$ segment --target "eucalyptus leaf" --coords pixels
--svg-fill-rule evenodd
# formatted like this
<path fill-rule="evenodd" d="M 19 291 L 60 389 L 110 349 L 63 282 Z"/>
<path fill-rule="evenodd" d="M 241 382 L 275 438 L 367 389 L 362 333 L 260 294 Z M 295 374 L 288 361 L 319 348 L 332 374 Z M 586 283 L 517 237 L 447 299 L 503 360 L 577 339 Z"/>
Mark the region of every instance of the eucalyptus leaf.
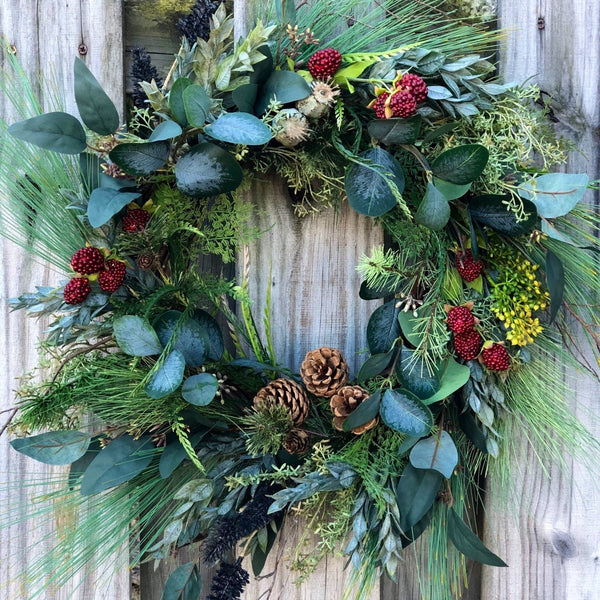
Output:
<path fill-rule="evenodd" d="M 553 322 L 562 304 L 565 284 L 565 277 L 563 264 L 557 256 L 550 250 L 546 250 L 546 262 L 545 267 L 547 284 L 550 297 L 550 316 L 549 323 Z"/>
<path fill-rule="evenodd" d="M 211 98 L 206 92 L 203 86 L 195 84 L 185 86 L 182 93 L 182 99 L 187 120 L 192 127 L 203 127 L 208 119 L 212 102 Z"/>
<path fill-rule="evenodd" d="M 383 372 L 389 365 L 396 350 L 392 349 L 389 352 L 376 354 L 373 355 L 366 360 L 361 367 L 357 376 L 357 379 L 361 384 Z"/>
<path fill-rule="evenodd" d="M 65 465 L 75 462 L 85 454 L 89 446 L 91 436 L 86 433 L 70 430 L 58 430 L 18 439 L 10 441 L 11 446 L 17 451 L 41 463 L 52 465 Z"/>
<path fill-rule="evenodd" d="M 207 332 L 199 322 L 189 316 L 185 316 L 180 311 L 170 310 L 161 314 L 152 324 L 163 347 L 169 344 L 171 349 L 178 350 L 183 356 L 188 367 L 201 367 L 208 357 L 210 343 Z"/>
<path fill-rule="evenodd" d="M 430 509 L 435 501 L 443 479 L 442 475 L 438 471 L 430 470 L 416 469 L 409 463 L 404 468 L 396 489 L 396 498 L 400 515 L 400 527 L 406 533 L 424 517 Z"/>
<path fill-rule="evenodd" d="M 448 509 L 448 537 L 457 549 L 464 555 L 473 560 L 489 565 L 499 567 L 507 567 L 508 565 L 500 558 L 489 550 L 483 543 L 463 521 L 453 508 Z"/>
<path fill-rule="evenodd" d="M 175 169 L 175 175 L 178 188 L 183 192 L 193 197 L 206 197 L 232 191 L 240 185 L 243 177 L 243 172 L 239 164 L 229 152 L 211 143 L 202 143 L 193 147 L 178 160 Z"/>
<path fill-rule="evenodd" d="M 215 376 L 209 373 L 201 373 L 187 378 L 184 382 L 182 388 L 182 397 L 189 403 L 196 406 L 206 406 L 213 400 L 219 388 L 219 383 Z"/>
<path fill-rule="evenodd" d="M 526 216 L 523 220 L 518 220 L 516 215 L 507 205 L 508 197 L 499 195 L 483 195 L 471 199 L 468 204 L 468 211 L 472 219 L 481 225 L 487 226 L 500 233 L 511 236 L 520 236 L 528 233 L 537 225 L 537 212 L 536 207 L 530 200 L 522 199 L 523 207 Z"/>
<path fill-rule="evenodd" d="M 416 141 L 420 131 L 422 120 L 421 115 L 415 115 L 408 118 L 400 118 L 380 119 L 373 121 L 368 124 L 368 132 L 374 138 L 387 145 L 402 144 L 412 144 Z"/>
<path fill-rule="evenodd" d="M 358 407 L 344 420 L 342 427 L 344 431 L 350 431 L 354 428 L 359 427 L 372 420 L 378 415 L 381 401 L 381 392 L 377 390 L 360 403 Z"/>
<path fill-rule="evenodd" d="M 146 436 L 136 439 L 129 435 L 122 435 L 105 446 L 90 463 L 83 476 L 81 483 L 81 494 L 85 496 L 99 493 L 129 480 L 143 471 L 151 462 L 154 455 L 152 442 L 150 436 Z"/>
<path fill-rule="evenodd" d="M 422 437 L 429 433 L 433 425 L 433 417 L 431 411 L 414 395 L 407 391 L 393 390 L 387 390 L 383 396 L 379 414 L 386 425 L 395 431 L 411 436 Z"/>
<path fill-rule="evenodd" d="M 409 457 L 411 465 L 418 469 L 432 469 L 439 472 L 449 480 L 458 464 L 458 452 L 453 440 L 449 433 L 445 431 L 441 431 L 439 437 L 433 436 L 420 440 L 412 449 Z"/>
<path fill-rule="evenodd" d="M 450 206 L 445 196 L 432 183 L 428 183 L 426 193 L 418 208 L 414 218 L 416 222 L 435 231 L 439 231 L 445 227 L 450 217 Z"/>
<path fill-rule="evenodd" d="M 144 356 L 160 354 L 163 348 L 155 331 L 148 320 L 134 315 L 125 315 L 116 319 L 113 324 L 113 332 L 118 345 L 124 353 L 134 356 Z"/>
<path fill-rule="evenodd" d="M 396 301 L 392 300 L 379 307 L 372 313 L 367 326 L 367 340 L 371 354 L 376 354 L 387 353 L 392 347 L 395 341 L 400 335 L 400 326 L 397 318 L 400 311 L 396 306 Z"/>
<path fill-rule="evenodd" d="M 253 115 L 243 112 L 226 113 L 209 125 L 205 126 L 205 133 L 215 139 L 233 144 L 254 145 L 263 145 L 269 142 L 272 137 L 272 131 L 265 123 Z"/>
<path fill-rule="evenodd" d="M 172 116 L 182 127 L 186 127 L 188 124 L 188 120 L 184 103 L 183 94 L 186 88 L 193 84 L 189 78 L 181 77 L 174 81 L 174 82 L 169 93 L 169 106 Z"/>
<path fill-rule="evenodd" d="M 551 173 L 534 178 L 518 188 L 519 194 L 524 198 L 534 203 L 540 216 L 546 218 L 554 218 L 568 214 L 583 197 L 588 185 L 588 176 L 583 174 Z"/>
<path fill-rule="evenodd" d="M 202 583 L 200 573 L 197 566 L 194 562 L 190 562 L 176 568 L 166 581 L 161 600 L 199 600 L 202 587 Z"/>
<path fill-rule="evenodd" d="M 399 162 L 390 154 L 382 148 L 376 147 L 359 154 L 361 158 L 368 164 L 359 164 L 353 163 L 346 169 L 345 180 L 345 189 L 349 203 L 353 209 L 362 214 L 372 217 L 378 217 L 388 212 L 396 206 L 398 200 L 390 187 L 390 183 L 396 186 L 397 191 L 401 194 L 404 189 L 404 175 Z"/>
<path fill-rule="evenodd" d="M 125 143 L 117 145 L 109 154 L 110 159 L 125 172 L 136 177 L 141 176 L 150 175 L 160 168 L 167 162 L 170 152 L 170 144 L 166 141 L 155 141 L 153 142 L 131 143 Z"/>
<path fill-rule="evenodd" d="M 170 120 L 165 120 L 160 123 L 152 132 L 148 139 L 151 142 L 168 140 L 177 137 L 182 134 L 182 129 L 180 125 L 174 121 Z"/>
<path fill-rule="evenodd" d="M 444 364 L 444 366 L 438 371 L 437 376 L 440 382 L 440 389 L 432 396 L 422 401 L 427 405 L 443 400 L 464 386 L 470 378 L 470 370 L 468 366 L 460 364 L 451 357 Z"/>
<path fill-rule="evenodd" d="M 428 86 L 428 93 L 427 95 L 429 99 L 434 100 L 442 100 L 454 97 L 453 96 L 452 92 L 444 86 L 439 86 L 433 85 L 435 86 Z"/>
<path fill-rule="evenodd" d="M 402 286 L 402 281 L 398 281 L 397 277 L 390 276 L 388 280 L 379 287 L 375 288 L 369 286 L 366 281 L 363 281 L 360 287 L 359 293 L 359 297 L 364 300 L 371 300 L 383 298 L 394 295 Z"/>
<path fill-rule="evenodd" d="M 93 131 L 101 135 L 112 135 L 119 127 L 120 121 L 117 109 L 95 77 L 80 58 L 76 57 L 74 64 L 74 93 L 76 102 L 81 118 L 86 126 Z"/>
<path fill-rule="evenodd" d="M 217 361 L 222 358 L 224 351 L 224 341 L 222 332 L 216 320 L 207 312 L 201 309 L 197 309 L 192 312 L 192 317 L 204 330 L 208 337 L 208 349 L 207 358 L 213 361 Z"/>
<path fill-rule="evenodd" d="M 164 359 L 154 372 L 150 380 L 144 387 L 146 394 L 154 399 L 160 399 L 175 391 L 182 383 L 185 367 L 185 359 L 182 353 L 178 350 L 172 350 Z"/>
<path fill-rule="evenodd" d="M 463 197 L 469 190 L 472 184 L 468 183 L 463 185 L 457 185 L 434 177 L 433 182 L 436 189 L 449 201 Z"/>
<path fill-rule="evenodd" d="M 186 450 L 178 439 L 175 439 L 166 445 L 161 455 L 159 462 L 159 473 L 163 479 L 169 478 L 175 470 L 186 458 L 188 456 Z M 194 449 L 198 444 L 209 431 L 206 430 L 196 433 L 190 437 L 190 444 Z"/>
<path fill-rule="evenodd" d="M 294 72 L 285 70 L 273 71 L 262 87 L 255 109 L 256 114 L 261 115 L 265 112 L 271 101 L 276 99 L 280 104 L 286 104 L 298 101 L 308 97 L 312 94 L 312 90 L 302 76 Z"/>
<path fill-rule="evenodd" d="M 461 428 L 465 434 L 477 449 L 484 454 L 488 453 L 486 442 L 486 438 L 484 434 L 477 423 L 476 419 L 470 411 L 467 411 L 460 414 L 458 420 Z"/>
<path fill-rule="evenodd" d="M 93 190 L 90 196 L 87 208 L 87 215 L 90 225 L 94 228 L 100 227 L 105 224 L 116 214 L 131 202 L 140 197 L 140 193 L 122 192 L 117 189 L 101 187 Z"/>
<path fill-rule="evenodd" d="M 396 364 L 396 372 L 401 383 L 406 389 L 422 400 L 430 397 L 436 393 L 440 388 L 440 382 L 436 375 L 429 372 L 426 362 L 414 350 L 406 348 L 402 348 L 400 361 Z"/>
<path fill-rule="evenodd" d="M 73 116 L 63 112 L 50 112 L 15 123 L 8 127 L 7 132 L 16 138 L 53 152 L 68 154 L 79 154 L 86 149 L 86 134 L 80 122 Z"/>
<path fill-rule="evenodd" d="M 417 316 L 413 315 L 413 311 L 398 311 L 398 320 L 403 336 L 408 342 L 410 344 L 415 347 L 419 346 L 422 337 L 422 333 L 418 331 L 417 327 L 420 321 L 419 317 L 419 313 L 417 310 Z"/>
<path fill-rule="evenodd" d="M 487 164 L 489 157 L 489 152 L 484 146 L 477 144 L 471 144 L 454 147 L 443 152 L 434 160 L 431 166 L 433 175 L 438 178 L 459 185 L 465 185 L 474 181 L 481 175 Z"/>

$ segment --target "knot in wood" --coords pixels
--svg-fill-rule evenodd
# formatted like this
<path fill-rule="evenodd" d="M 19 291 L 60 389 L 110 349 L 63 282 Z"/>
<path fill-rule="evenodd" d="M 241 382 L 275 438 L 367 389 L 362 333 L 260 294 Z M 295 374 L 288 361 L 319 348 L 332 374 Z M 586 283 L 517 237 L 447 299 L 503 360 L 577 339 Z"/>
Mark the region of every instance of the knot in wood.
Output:
<path fill-rule="evenodd" d="M 562 559 L 569 559 L 574 557 L 577 553 L 574 541 L 571 535 L 564 531 L 555 530 L 552 534 L 551 541 L 555 550 Z"/>
<path fill-rule="evenodd" d="M 87 54 L 88 50 L 88 48 L 86 44 L 82 43 L 78 46 L 78 52 L 80 56 L 84 56 Z"/>

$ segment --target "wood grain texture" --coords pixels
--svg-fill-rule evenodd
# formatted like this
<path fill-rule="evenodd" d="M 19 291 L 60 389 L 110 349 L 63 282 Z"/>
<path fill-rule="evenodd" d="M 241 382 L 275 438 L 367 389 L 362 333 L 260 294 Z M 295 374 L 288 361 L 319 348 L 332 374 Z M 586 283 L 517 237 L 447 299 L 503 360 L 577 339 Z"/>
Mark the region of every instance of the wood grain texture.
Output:
<path fill-rule="evenodd" d="M 122 45 L 121 2 L 116 0 L 72 1 L 41 0 L 23 3 L 12 0 L 0 0 L 0 32 L 15 48 L 22 65 L 35 81 L 41 72 L 49 77 L 65 95 L 65 108 L 77 115 L 72 90 L 72 64 L 81 43 L 87 46 L 85 61 L 105 87 L 118 107 L 122 107 Z M 18 376 L 38 363 L 36 345 L 47 323 L 27 318 L 23 313 L 9 314 L 6 299 L 33 289 L 35 285 L 56 283 L 65 276 L 34 260 L 14 245 L 1 241 L 0 246 L 0 341 L 2 349 L 2 366 L 0 378 L 0 411 L 12 406 Z M 58 515 L 55 519 L 31 520 L 0 531 L 0 599 L 5 600 L 29 600 L 36 592 L 19 576 L 24 567 L 31 564 L 52 546 Z M 42 493 L 42 489 L 26 486 L 26 482 L 60 473 L 58 469 L 47 468 L 16 453 L 10 448 L 6 434 L 0 438 L 0 521 L 7 516 L 13 521 L 25 516 L 31 498 Z M 112 565 L 91 565 L 88 571 L 61 590 L 49 589 L 38 597 L 42 600 L 62 600 L 68 597 L 77 600 L 128 600 L 130 596 L 129 571 L 123 567 L 115 573 Z M 4 118 L 11 120 L 16 116 L 0 97 L 0 110 Z M 43 85 L 42 99 L 47 100 L 52 93 L 51 86 Z M 114 558 L 124 564 L 127 560 L 127 554 Z M 0 415 L 0 428 L 4 421 L 5 413 Z"/>
<path fill-rule="evenodd" d="M 483 568 L 482 600 L 597 600 L 600 596 L 600 528 L 597 523 L 600 512 L 597 478 L 583 465 L 568 461 L 564 472 L 552 467 L 547 478 L 537 463 L 531 448 L 522 441 L 520 467 L 513 483 L 520 492 L 517 505 L 507 514 L 493 480 L 489 482 L 485 542 L 509 563 L 509 569 Z M 582 153 L 573 153 L 565 170 L 571 172 L 587 172 L 592 180 L 600 175 L 600 162 L 598 127 L 600 123 L 600 106 L 598 99 L 600 88 L 600 41 L 597 34 L 600 23 L 600 4 L 596 2 L 573 2 L 569 0 L 500 0 L 500 24 L 512 32 L 501 53 L 501 68 L 507 80 L 523 81 L 532 75 L 542 90 L 553 96 L 553 107 L 559 131 L 574 141 Z M 576 373 L 573 394 L 566 400 L 587 424 L 591 421 L 584 411 L 598 412 L 598 384 Z M 600 434 L 598 419 L 589 428 L 597 438 Z M 588 201 L 598 203 L 597 194 L 588 193 Z"/>

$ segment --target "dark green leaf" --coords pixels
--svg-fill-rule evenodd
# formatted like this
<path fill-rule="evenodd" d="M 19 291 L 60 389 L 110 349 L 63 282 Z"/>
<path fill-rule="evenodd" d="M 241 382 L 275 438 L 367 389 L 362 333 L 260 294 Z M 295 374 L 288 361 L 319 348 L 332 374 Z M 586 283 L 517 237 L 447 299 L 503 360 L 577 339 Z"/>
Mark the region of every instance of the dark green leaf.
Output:
<path fill-rule="evenodd" d="M 210 136 L 218 140 L 234 144 L 255 145 L 262 145 L 267 143 L 272 137 L 272 133 L 269 127 L 254 115 L 243 112 L 227 113 L 220 117 L 211 124 L 205 127 L 205 133 Z"/>
<path fill-rule="evenodd" d="M 443 100 L 454 97 L 450 90 L 443 86 L 433 85 L 435 86 L 428 86 L 428 98 L 432 100 Z"/>
<path fill-rule="evenodd" d="M 113 330 L 118 346 L 127 354 L 135 356 L 144 356 L 160 354 L 163 348 L 155 331 L 148 321 L 137 316 L 131 315 L 125 315 L 116 319 L 113 324 Z"/>
<path fill-rule="evenodd" d="M 398 320 L 403 336 L 408 342 L 410 344 L 415 347 L 419 346 L 423 333 L 418 331 L 417 326 L 420 322 L 419 318 L 423 315 L 419 315 L 417 310 L 417 316 L 416 318 L 412 311 L 398 311 Z"/>
<path fill-rule="evenodd" d="M 256 49 L 266 57 L 253 65 L 253 71 L 249 74 L 250 83 L 260 86 L 267 80 L 273 71 L 274 67 L 273 55 L 267 43 Z M 256 96 L 254 96 L 253 103 L 255 102 Z"/>
<path fill-rule="evenodd" d="M 438 231 L 444 228 L 450 217 L 450 205 L 445 197 L 432 183 L 428 183 L 426 194 L 421 202 L 415 215 L 415 221 L 420 224 L 433 230 Z"/>
<path fill-rule="evenodd" d="M 467 210 L 467 218 L 469 226 L 470 237 L 471 243 L 471 249 L 473 258 L 476 262 L 479 258 L 479 245 L 477 237 L 477 233 L 475 229 L 475 225 L 471 213 Z"/>
<path fill-rule="evenodd" d="M 380 119 L 373 121 L 368 124 L 368 132 L 374 138 L 387 145 L 402 144 L 413 144 L 416 140 L 420 131 L 422 119 L 420 115 L 416 115 L 408 118 L 400 118 Z"/>
<path fill-rule="evenodd" d="M 265 112 L 271 101 L 275 99 L 282 104 L 287 104 L 301 100 L 311 95 L 312 90 L 302 76 L 294 72 L 285 70 L 281 71 L 273 71 L 264 84 L 257 102 L 255 113 L 261 115 Z"/>
<path fill-rule="evenodd" d="M 194 127 L 203 127 L 205 124 L 209 115 L 212 102 L 205 90 L 201 85 L 193 84 L 185 87 L 182 95 L 185 112 L 189 124 Z"/>
<path fill-rule="evenodd" d="M 199 600 L 202 587 L 201 577 L 197 566 L 193 561 L 180 566 L 172 572 L 165 584 L 161 600 Z"/>
<path fill-rule="evenodd" d="M 491 566 L 504 567 L 508 566 L 503 560 L 489 550 L 483 543 L 462 520 L 452 507 L 448 512 L 448 536 L 456 548 L 463 554 L 471 559 Z"/>
<path fill-rule="evenodd" d="M 583 197 L 588 185 L 588 176 L 584 174 L 550 173 L 533 179 L 518 188 L 519 194 L 524 198 L 533 202 L 539 215 L 545 218 L 553 218 L 567 215 Z"/>
<path fill-rule="evenodd" d="M 547 250 L 546 255 L 546 266 L 545 266 L 547 285 L 550 296 L 550 323 L 553 322 L 562 304 L 565 284 L 564 268 L 559 258 L 551 250 Z"/>
<path fill-rule="evenodd" d="M 7 130 L 12 136 L 45 149 L 64 154 L 79 154 L 86 149 L 86 134 L 81 124 L 75 117 L 63 112 L 51 112 L 12 124 Z"/>
<path fill-rule="evenodd" d="M 518 221 L 514 212 L 509 209 L 506 203 L 508 199 L 506 196 L 494 195 L 484 195 L 473 198 L 469 201 L 468 210 L 473 220 L 482 225 L 487 226 L 500 233 L 511 236 L 520 236 L 528 233 L 536 226 L 537 220 L 537 211 L 535 206 L 530 200 L 522 199 L 523 207 L 527 216 L 524 220 Z"/>
<path fill-rule="evenodd" d="M 174 350 L 165 357 L 163 361 L 158 367 L 145 387 L 145 391 L 147 395 L 154 399 L 160 399 L 175 391 L 182 383 L 185 367 L 185 359 L 182 353 L 178 350 Z"/>
<path fill-rule="evenodd" d="M 188 367 L 201 367 L 208 357 L 210 342 L 207 333 L 204 328 L 198 321 L 175 310 L 171 310 L 161 314 L 152 324 L 161 343 L 165 348 L 170 342 L 170 347 L 182 353 Z"/>
<path fill-rule="evenodd" d="M 395 431 L 417 437 L 421 437 L 428 435 L 433 425 L 433 417 L 431 411 L 414 395 L 407 391 L 391 390 L 387 390 L 383 396 L 380 411 L 381 417 L 385 424 Z"/>
<path fill-rule="evenodd" d="M 275 0 L 275 4 L 277 17 L 282 25 L 292 24 L 296 23 L 296 11 L 295 0 Z"/>
<path fill-rule="evenodd" d="M 398 282 L 397 277 L 390 277 L 388 281 L 378 288 L 369 287 L 365 281 L 362 282 L 359 292 L 359 297 L 364 300 L 372 300 L 394 295 L 402 286 L 402 281 Z"/>
<path fill-rule="evenodd" d="M 91 435 L 82 432 L 69 430 L 59 430 L 28 437 L 13 440 L 9 443 L 17 451 L 44 464 L 55 465 L 64 465 L 72 463 L 82 457 L 89 447 Z"/>
<path fill-rule="evenodd" d="M 453 358 L 449 358 L 438 372 L 437 377 L 440 381 L 440 388 L 434 395 L 424 400 L 424 403 L 428 405 L 443 400 L 465 385 L 470 376 L 470 368 L 457 362 Z"/>
<path fill-rule="evenodd" d="M 162 478 L 164 479 L 168 478 L 181 463 L 185 460 L 188 455 L 185 449 L 178 439 L 175 439 L 166 445 L 162 453 L 159 462 L 159 472 Z M 197 445 L 208 432 L 206 430 L 197 433 L 190 437 L 190 442 L 194 449 Z"/>
<path fill-rule="evenodd" d="M 269 526 L 266 527 L 267 535 L 267 542 L 264 548 L 261 548 L 257 543 L 252 552 L 251 561 L 254 575 L 258 577 L 262 571 L 269 553 L 270 552 L 277 537 L 277 531 L 275 531 Z"/>
<path fill-rule="evenodd" d="M 361 153 L 360 157 L 373 164 L 366 165 L 353 163 L 346 169 L 345 180 L 345 189 L 349 203 L 353 209 L 362 214 L 373 217 L 381 216 L 396 206 L 398 200 L 390 188 L 389 182 L 395 185 L 400 194 L 404 189 L 404 176 L 401 166 L 393 156 L 381 148 L 377 147 Z"/>
<path fill-rule="evenodd" d="M 220 360 L 224 352 L 224 341 L 222 333 L 218 323 L 210 314 L 205 311 L 200 309 L 195 309 L 192 314 L 192 318 L 199 323 L 206 333 L 208 337 L 209 345 L 207 358 L 213 361 L 217 361 Z"/>
<path fill-rule="evenodd" d="M 180 125 L 174 121 L 166 120 L 160 123 L 152 132 L 148 140 L 149 142 L 169 140 L 182 134 L 182 129 Z"/>
<path fill-rule="evenodd" d="M 401 542 L 402 548 L 406 548 L 422 535 L 430 524 L 433 513 L 433 506 L 424 516 L 421 520 L 408 530 L 403 533 L 400 538 Z"/>
<path fill-rule="evenodd" d="M 179 159 L 175 168 L 175 175 L 178 188 L 183 192 L 193 197 L 204 197 L 216 195 L 236 189 L 241 183 L 243 176 L 242 169 L 233 156 L 222 148 L 211 143 L 202 143 L 193 147 Z"/>
<path fill-rule="evenodd" d="M 82 120 L 89 129 L 101 135 L 111 135 L 118 129 L 120 122 L 117 109 L 94 76 L 80 58 L 76 57 L 74 64 L 74 91 L 76 103 Z"/>
<path fill-rule="evenodd" d="M 379 412 L 381 397 L 381 393 L 378 389 L 376 392 L 370 395 L 367 399 L 362 401 L 360 405 L 345 419 L 342 426 L 344 431 L 349 431 L 356 427 L 358 427 L 367 423 L 376 417 Z"/>
<path fill-rule="evenodd" d="M 101 187 L 93 190 L 90 196 L 87 209 L 87 215 L 90 225 L 95 228 L 100 227 L 106 223 L 116 214 L 128 204 L 139 197 L 140 193 L 121 192 L 117 189 Z"/>
<path fill-rule="evenodd" d="M 425 135 L 424 139 L 424 143 L 428 144 L 430 142 L 453 131 L 459 125 L 459 121 L 451 121 L 440 126 L 430 131 Z"/>
<path fill-rule="evenodd" d="M 187 378 L 184 382 L 182 388 L 182 397 L 189 403 L 196 406 L 206 406 L 213 400 L 219 388 L 218 381 L 215 376 L 209 373 L 201 373 Z"/>
<path fill-rule="evenodd" d="M 418 69 L 422 74 L 427 75 L 435 73 L 443 67 L 446 59 L 445 55 L 440 52 L 431 50 L 433 51 L 427 51 L 421 56 L 417 60 Z"/>
<path fill-rule="evenodd" d="M 245 84 L 234 89 L 232 93 L 232 99 L 234 103 L 241 112 L 249 113 L 253 114 L 259 87 L 257 83 L 248 83 L 250 84 Z"/>
<path fill-rule="evenodd" d="M 181 77 L 174 81 L 174 82 L 169 93 L 169 107 L 173 117 L 182 127 L 186 127 L 188 125 L 188 121 L 184 103 L 183 94 L 186 88 L 192 85 L 192 82 L 189 78 Z"/>
<path fill-rule="evenodd" d="M 98 435 L 91 438 L 88 448 L 84 455 L 79 458 L 70 465 L 68 479 L 69 488 L 72 489 L 76 486 L 92 461 L 102 449 L 101 440 L 106 438 L 102 435 Z"/>
<path fill-rule="evenodd" d="M 449 480 L 452 475 L 458 463 L 458 451 L 451 436 L 445 431 L 441 431 L 439 438 L 437 436 L 433 436 L 420 440 L 412 449 L 410 456 L 410 462 L 412 466 L 418 469 L 432 469 L 439 472 Z"/>
<path fill-rule="evenodd" d="M 439 472 L 432 470 L 415 469 L 411 464 L 407 464 L 402 473 L 396 491 L 396 497 L 401 518 L 400 523 L 401 529 L 406 532 L 416 525 L 426 514 L 434 503 L 443 478 Z"/>
<path fill-rule="evenodd" d="M 478 450 L 485 454 L 488 453 L 485 436 L 479 427 L 473 414 L 469 411 L 461 413 L 458 418 L 460 427 L 469 439 Z"/>
<path fill-rule="evenodd" d="M 468 192 L 472 184 L 470 183 L 462 185 L 459 185 L 447 182 L 437 178 L 433 178 L 433 183 L 436 189 L 449 201 L 460 198 Z"/>
<path fill-rule="evenodd" d="M 135 180 L 131 179 L 123 179 L 110 176 L 104 173 L 100 173 L 100 187 L 110 189 L 120 190 L 131 189 L 136 188 L 136 184 Z"/>
<path fill-rule="evenodd" d="M 170 150 L 170 145 L 168 141 L 157 141 L 155 142 L 133 143 L 126 143 L 117 145 L 109 154 L 110 159 L 124 171 L 129 174 L 137 177 L 151 174 L 163 166 L 169 158 Z"/>
<path fill-rule="evenodd" d="M 357 376 L 357 380 L 362 384 L 368 380 L 380 374 L 389 366 L 395 351 L 394 349 L 393 349 L 386 353 L 374 354 L 363 363 Z"/>
<path fill-rule="evenodd" d="M 125 482 L 142 472 L 150 463 L 153 457 L 151 437 L 146 436 L 136 439 L 128 435 L 122 435 L 109 443 L 91 462 L 84 474 L 81 484 L 81 494 L 85 496 L 99 493 L 105 490 Z"/>
<path fill-rule="evenodd" d="M 460 146 L 447 150 L 438 156 L 431 165 L 434 176 L 440 179 L 459 185 L 464 185 L 472 182 L 478 178 L 482 173 L 487 163 L 489 156 L 488 150 L 484 147 L 478 144 Z"/>
<path fill-rule="evenodd" d="M 371 315 L 367 328 L 367 338 L 369 349 L 372 354 L 379 354 L 388 352 L 400 334 L 400 327 L 397 318 L 400 309 L 396 308 L 396 301 L 392 300 L 377 308 Z"/>
<path fill-rule="evenodd" d="M 415 351 L 407 348 L 402 348 L 401 355 L 401 359 L 396 367 L 396 372 L 402 385 L 409 391 L 422 400 L 433 396 L 440 388 L 440 380 L 433 374 L 429 373 L 425 361 L 418 356 L 415 356 Z"/>

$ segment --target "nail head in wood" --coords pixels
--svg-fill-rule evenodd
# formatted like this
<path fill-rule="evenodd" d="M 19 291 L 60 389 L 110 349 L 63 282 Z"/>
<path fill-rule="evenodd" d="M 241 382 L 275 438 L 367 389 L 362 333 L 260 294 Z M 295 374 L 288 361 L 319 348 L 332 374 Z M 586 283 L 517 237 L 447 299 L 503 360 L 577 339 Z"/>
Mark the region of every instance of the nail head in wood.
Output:
<path fill-rule="evenodd" d="M 545 29 L 546 24 L 545 22 L 545 18 L 541 16 L 540 16 L 537 21 L 537 26 L 538 30 L 541 30 Z"/>
<path fill-rule="evenodd" d="M 80 56 L 84 56 L 87 54 L 88 50 L 87 45 L 83 43 L 78 46 L 78 52 Z"/>

